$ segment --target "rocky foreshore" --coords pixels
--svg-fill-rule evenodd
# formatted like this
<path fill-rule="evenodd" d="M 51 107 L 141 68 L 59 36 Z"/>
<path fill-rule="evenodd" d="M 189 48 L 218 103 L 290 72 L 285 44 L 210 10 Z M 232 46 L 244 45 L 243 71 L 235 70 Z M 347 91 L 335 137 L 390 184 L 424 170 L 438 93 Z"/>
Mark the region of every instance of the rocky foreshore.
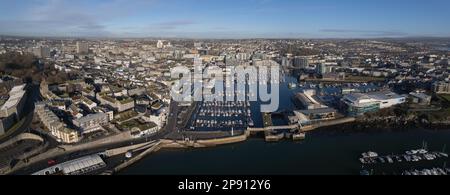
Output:
<path fill-rule="evenodd" d="M 319 132 L 323 132 L 348 133 L 362 133 L 385 132 L 404 132 L 418 129 L 431 130 L 450 130 L 450 121 L 433 121 L 431 122 L 425 119 L 413 115 L 407 116 L 397 116 L 363 117 L 359 118 L 354 122 L 340 125 L 336 126 L 325 127 L 318 129 Z"/>

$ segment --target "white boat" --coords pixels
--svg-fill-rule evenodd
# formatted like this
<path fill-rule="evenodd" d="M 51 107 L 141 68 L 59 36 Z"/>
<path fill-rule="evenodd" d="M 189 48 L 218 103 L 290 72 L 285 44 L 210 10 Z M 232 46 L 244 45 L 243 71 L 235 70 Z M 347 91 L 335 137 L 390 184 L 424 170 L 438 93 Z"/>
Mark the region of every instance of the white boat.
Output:
<path fill-rule="evenodd" d="M 378 157 L 378 154 L 374 152 L 368 151 L 370 152 L 364 153 L 361 155 L 365 158 L 374 158 Z"/>
<path fill-rule="evenodd" d="M 394 163 L 393 159 L 389 156 L 386 157 L 386 158 L 389 164 L 390 162 L 390 164 Z"/>

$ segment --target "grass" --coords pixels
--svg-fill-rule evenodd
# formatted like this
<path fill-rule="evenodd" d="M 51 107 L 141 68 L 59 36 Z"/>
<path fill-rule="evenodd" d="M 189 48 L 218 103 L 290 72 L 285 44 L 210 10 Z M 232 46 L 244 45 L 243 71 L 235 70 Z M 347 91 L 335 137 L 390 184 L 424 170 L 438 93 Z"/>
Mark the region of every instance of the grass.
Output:
<path fill-rule="evenodd" d="M 133 102 L 134 100 L 130 98 L 127 98 L 120 101 L 121 104 L 125 104 Z"/>
<path fill-rule="evenodd" d="M 109 96 L 108 96 L 104 95 L 106 96 L 101 96 L 103 99 L 107 101 L 112 103 L 116 103 L 117 100 L 116 99 Z"/>
<path fill-rule="evenodd" d="M 118 115 L 114 121 L 117 122 L 125 121 L 131 118 L 138 116 L 138 113 L 132 110 L 128 111 L 122 113 Z"/>
<path fill-rule="evenodd" d="M 437 95 L 440 97 L 444 100 L 448 102 L 450 102 L 450 94 L 439 94 L 441 95 Z"/>
<path fill-rule="evenodd" d="M 137 128 L 143 131 L 153 128 L 157 126 L 155 123 L 142 123 L 137 120 L 130 120 L 132 121 L 128 121 L 120 125 L 119 124 L 119 128 L 123 129 L 124 130 L 132 130 L 133 128 Z"/>
<path fill-rule="evenodd" d="M 433 121 L 438 121 L 447 120 L 450 115 L 450 108 L 448 108 L 437 112 L 433 112 L 428 114 L 430 120 Z"/>

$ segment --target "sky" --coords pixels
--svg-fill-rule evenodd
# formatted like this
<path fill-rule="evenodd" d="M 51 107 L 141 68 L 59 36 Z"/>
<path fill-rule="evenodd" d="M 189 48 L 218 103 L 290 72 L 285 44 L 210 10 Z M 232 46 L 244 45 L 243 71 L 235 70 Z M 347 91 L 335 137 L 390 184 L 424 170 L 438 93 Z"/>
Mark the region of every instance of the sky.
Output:
<path fill-rule="evenodd" d="M 403 37 L 431 36 L 436 37 L 450 37 L 450 1 L 446 0 L 0 0 L 0 35 L 38 36 L 91 37 L 156 37 L 179 38 L 358 38 Z"/>

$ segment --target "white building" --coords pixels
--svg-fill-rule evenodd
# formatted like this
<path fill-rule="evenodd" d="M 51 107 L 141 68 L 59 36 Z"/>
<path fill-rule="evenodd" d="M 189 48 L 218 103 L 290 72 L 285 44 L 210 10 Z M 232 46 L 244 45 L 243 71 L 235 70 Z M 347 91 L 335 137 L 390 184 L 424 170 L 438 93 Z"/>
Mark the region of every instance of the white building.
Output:
<path fill-rule="evenodd" d="M 162 40 L 158 40 L 157 44 L 157 48 L 160 49 L 162 49 L 164 46 L 164 44 Z"/>
<path fill-rule="evenodd" d="M 396 105 L 406 103 L 406 97 L 397 94 L 389 91 L 383 91 L 379 92 L 374 92 L 365 94 L 357 93 L 345 95 L 341 101 L 346 105 L 346 110 L 349 115 L 358 116 L 362 115 L 369 112 L 375 112 L 379 110 L 391 107 Z"/>
<path fill-rule="evenodd" d="M 93 114 L 77 119 L 73 120 L 73 124 L 82 130 L 83 133 L 90 133 L 95 131 L 102 130 L 102 127 L 100 126 L 108 124 L 110 117 L 108 114 L 104 113 L 96 113 L 98 114 Z"/>

